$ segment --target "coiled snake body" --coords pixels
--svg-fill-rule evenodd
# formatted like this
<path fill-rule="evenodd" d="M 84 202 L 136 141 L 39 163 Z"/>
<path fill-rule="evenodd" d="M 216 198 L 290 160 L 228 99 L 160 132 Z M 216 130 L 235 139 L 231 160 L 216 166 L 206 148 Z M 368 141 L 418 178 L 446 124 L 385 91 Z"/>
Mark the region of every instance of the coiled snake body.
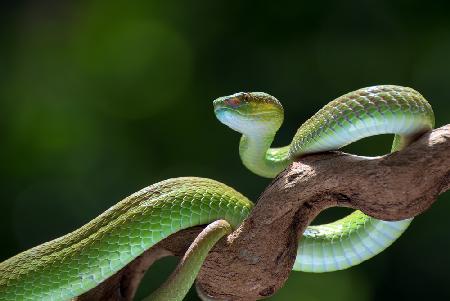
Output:
<path fill-rule="evenodd" d="M 152 185 L 137 192 L 121 201 L 90 222 L 71 233 L 23 252 L 5 261 L 0 264 L 0 300 L 68 300 L 93 288 L 118 271 L 135 258 L 164 238 L 180 230 L 197 225 L 208 224 L 220 219 L 228 221 L 232 228 L 236 228 L 251 212 L 253 203 L 240 193 L 222 183 L 213 180 L 200 178 L 174 178 Z M 375 86 L 357 90 L 333 100 L 300 127 L 290 145 L 282 148 L 269 148 L 283 119 L 283 108 L 276 98 L 264 93 L 239 93 L 214 100 L 214 107 L 217 118 L 223 123 L 242 134 L 239 151 L 244 165 L 256 174 L 266 177 L 274 177 L 291 163 L 295 158 L 304 154 L 337 149 L 359 139 L 378 134 L 391 133 L 395 135 L 392 151 L 400 150 L 418 135 L 434 127 L 434 116 L 430 105 L 418 92 L 410 88 L 395 86 Z M 382 221 L 366 216 L 358 210 L 346 217 L 330 224 L 308 227 L 300 240 L 297 257 L 293 269 L 308 272 L 323 272 L 344 269 L 357 264 L 379 253 L 395 241 L 410 224 L 411 219 L 395 222 Z M 176 298 L 184 298 L 180 293 Z"/>

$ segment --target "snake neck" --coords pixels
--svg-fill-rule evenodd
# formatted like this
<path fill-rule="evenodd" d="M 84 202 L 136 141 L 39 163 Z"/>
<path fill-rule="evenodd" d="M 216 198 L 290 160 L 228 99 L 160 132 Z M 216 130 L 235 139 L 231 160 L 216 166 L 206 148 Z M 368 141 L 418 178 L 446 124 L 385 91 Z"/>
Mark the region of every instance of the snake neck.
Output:
<path fill-rule="evenodd" d="M 240 156 L 244 165 L 252 172 L 262 177 L 273 178 L 287 167 L 292 161 L 289 155 L 289 146 L 277 148 L 270 148 L 275 136 L 275 132 L 273 133 L 255 133 L 242 135 L 240 142 L 239 149 Z"/>

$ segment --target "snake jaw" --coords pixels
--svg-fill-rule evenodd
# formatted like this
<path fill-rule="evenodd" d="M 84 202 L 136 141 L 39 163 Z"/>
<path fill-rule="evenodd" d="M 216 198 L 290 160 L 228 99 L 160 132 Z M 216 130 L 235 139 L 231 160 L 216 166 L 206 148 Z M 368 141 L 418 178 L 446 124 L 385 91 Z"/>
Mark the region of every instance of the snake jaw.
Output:
<path fill-rule="evenodd" d="M 238 132 L 242 132 L 240 128 L 236 122 L 235 114 L 238 114 L 227 108 L 223 107 L 215 110 L 215 114 L 219 121 L 234 130 Z"/>

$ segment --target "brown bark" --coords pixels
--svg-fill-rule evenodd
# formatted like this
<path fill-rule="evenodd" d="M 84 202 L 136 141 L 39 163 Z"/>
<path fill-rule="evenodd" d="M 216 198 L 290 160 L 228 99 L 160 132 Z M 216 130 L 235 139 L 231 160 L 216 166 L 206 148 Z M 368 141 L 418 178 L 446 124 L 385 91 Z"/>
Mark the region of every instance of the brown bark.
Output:
<path fill-rule="evenodd" d="M 209 254 L 198 277 L 198 285 L 204 293 L 220 300 L 256 300 L 270 296 L 282 286 L 290 273 L 295 257 L 298 238 L 320 211 L 332 206 L 342 206 L 358 209 L 373 217 L 386 220 L 398 220 L 413 217 L 425 211 L 436 199 L 438 195 L 450 189 L 450 124 L 423 135 L 411 145 L 402 151 L 374 158 L 361 157 L 337 152 L 318 154 L 300 158 L 279 175 L 265 190 L 251 214 L 235 232 L 219 242 Z M 147 268 L 157 259 L 166 255 L 182 255 L 200 229 L 196 228 L 174 234 L 148 251 L 101 285 L 79 298 L 77 300 L 131 300 L 142 276 Z"/>

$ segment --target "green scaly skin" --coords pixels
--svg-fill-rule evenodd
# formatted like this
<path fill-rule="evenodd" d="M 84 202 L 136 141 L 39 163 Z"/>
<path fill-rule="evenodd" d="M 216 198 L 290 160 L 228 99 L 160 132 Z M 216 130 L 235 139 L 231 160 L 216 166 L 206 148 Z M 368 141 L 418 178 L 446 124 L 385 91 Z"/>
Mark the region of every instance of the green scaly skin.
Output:
<path fill-rule="evenodd" d="M 0 300 L 69 300 L 95 287 L 145 251 L 166 237 L 180 230 L 194 226 L 207 224 L 224 218 L 233 228 L 237 227 L 253 208 L 252 202 L 238 192 L 224 184 L 212 180 L 199 178 L 174 178 L 154 184 L 137 192 L 118 203 L 90 222 L 71 233 L 21 253 L 5 261 L 0 264 Z M 178 299 L 182 299 L 184 295 L 180 295 Z"/>
<path fill-rule="evenodd" d="M 177 231 L 197 225 L 208 224 L 220 219 L 227 220 L 234 230 L 251 212 L 253 203 L 237 191 L 221 183 L 212 180 L 199 178 L 175 178 L 154 184 L 126 198 L 87 224 L 71 233 L 28 250 L 0 263 L 0 300 L 68 300 L 89 290 L 105 280 L 153 245 Z M 243 162 L 249 169 L 262 176 L 273 177 L 285 168 L 295 157 L 308 153 L 335 149 L 364 137 L 384 133 L 397 134 L 392 150 L 398 150 L 406 145 L 417 135 L 432 128 L 434 119 L 431 107 L 419 93 L 409 88 L 394 86 L 377 86 L 361 89 L 345 95 L 331 102 L 300 127 L 290 146 L 277 149 L 269 149 L 283 118 L 283 110 L 280 103 L 273 97 L 264 93 L 240 93 L 218 99 L 214 103 L 216 115 L 222 122 L 243 134 L 240 146 L 240 152 Z M 303 271 L 322 272 L 348 268 L 379 253 L 399 237 L 411 221 L 387 222 L 376 220 L 357 211 L 347 217 L 331 224 L 308 227 L 300 241 L 299 249 L 294 269 Z M 202 259 L 185 269 L 170 286 L 178 288 L 187 276 L 193 277 L 201 264 Z M 175 298 L 181 301 L 185 290 L 181 289 Z M 194 250 L 190 255 L 196 259 L 197 254 Z"/>
<path fill-rule="evenodd" d="M 433 128 L 434 124 L 434 115 L 431 107 L 421 94 L 411 88 L 389 85 L 363 88 L 344 95 L 332 101 L 325 106 L 299 128 L 290 145 L 279 148 L 270 148 L 276 133 L 283 121 L 283 109 L 279 101 L 274 97 L 262 92 L 240 93 L 220 98 L 214 101 L 216 114 L 219 120 L 233 129 L 243 134 L 239 150 L 244 165 L 256 174 L 265 177 L 274 177 L 289 165 L 295 158 L 306 154 L 338 149 L 362 138 L 380 134 L 395 134 L 392 151 L 400 150 L 421 134 Z M 406 230 L 412 219 L 395 222 L 383 221 L 368 217 L 358 210 L 346 217 L 331 224 L 308 227 L 304 233 L 299 245 L 297 256 L 293 269 L 308 272 L 324 272 L 345 269 L 370 258 L 382 251 L 390 245 Z"/>

